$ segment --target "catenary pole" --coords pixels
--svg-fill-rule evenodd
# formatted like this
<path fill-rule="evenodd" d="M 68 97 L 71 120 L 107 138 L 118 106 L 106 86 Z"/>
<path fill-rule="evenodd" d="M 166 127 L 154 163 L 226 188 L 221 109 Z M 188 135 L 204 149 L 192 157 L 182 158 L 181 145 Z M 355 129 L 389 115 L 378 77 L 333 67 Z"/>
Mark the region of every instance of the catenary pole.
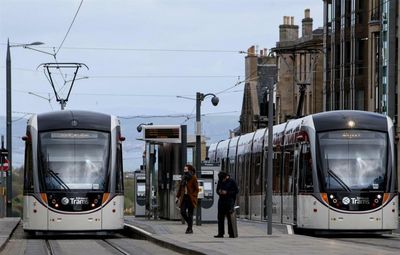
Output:
<path fill-rule="evenodd" d="M 7 194 L 6 214 L 7 218 L 12 216 L 12 138 L 12 106 L 11 83 L 11 63 L 10 48 L 9 39 L 7 42 L 6 69 L 6 144 L 8 152 L 8 162 L 9 169 L 7 172 L 7 179 L 6 183 L 7 189 L 6 195 Z"/>
<path fill-rule="evenodd" d="M 273 139 L 273 102 L 274 84 L 270 84 L 268 89 L 269 93 L 268 112 L 268 162 L 267 185 L 267 211 L 268 219 L 267 234 L 270 235 L 272 234 L 272 184 L 273 162 L 273 143 L 272 145 Z"/>
<path fill-rule="evenodd" d="M 203 99 L 204 94 L 197 92 L 196 95 L 196 155 L 195 159 L 196 171 L 197 178 L 201 178 L 201 111 L 201 102 Z M 202 218 L 201 215 L 201 199 L 198 199 L 198 203 L 196 213 L 196 224 L 197 226 L 201 225 Z"/>

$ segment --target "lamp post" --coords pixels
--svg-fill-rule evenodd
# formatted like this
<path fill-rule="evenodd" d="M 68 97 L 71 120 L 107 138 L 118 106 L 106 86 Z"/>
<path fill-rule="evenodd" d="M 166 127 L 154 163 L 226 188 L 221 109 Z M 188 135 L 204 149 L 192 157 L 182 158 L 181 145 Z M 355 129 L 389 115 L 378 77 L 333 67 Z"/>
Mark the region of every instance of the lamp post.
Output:
<path fill-rule="evenodd" d="M 273 183 L 272 184 L 273 164 L 273 100 L 274 86 L 273 84 L 269 86 L 268 87 L 269 98 L 268 107 L 268 150 L 267 163 L 268 167 L 267 176 L 267 213 L 268 217 L 267 232 L 268 235 L 272 235 L 272 191 L 273 191 L 272 187 Z"/>
<path fill-rule="evenodd" d="M 12 133 L 12 106 L 11 83 L 11 62 L 10 47 L 24 47 L 40 45 L 45 44 L 41 42 L 35 42 L 27 44 L 20 44 L 10 45 L 8 39 L 7 43 L 6 68 L 6 144 L 8 152 L 9 169 L 7 173 L 7 209 L 6 213 L 7 217 L 12 217 L 12 139 L 11 141 Z"/>
<path fill-rule="evenodd" d="M 201 102 L 208 96 L 212 96 L 211 101 L 214 106 L 218 105 L 219 101 L 219 99 L 216 95 L 211 93 L 205 94 L 198 92 L 196 94 L 196 154 L 195 156 L 196 174 L 198 178 L 201 178 Z M 196 225 L 201 225 L 201 199 L 199 199 L 198 202 L 196 213 Z"/>
<path fill-rule="evenodd" d="M 154 155 L 150 155 L 153 153 L 154 154 L 154 145 L 145 141 L 145 156 L 143 159 L 143 167 L 145 167 L 145 208 L 146 212 L 145 212 L 147 219 L 150 219 L 151 203 L 151 184 L 152 158 Z M 154 124 L 152 123 L 142 123 L 137 126 L 137 132 L 141 132 L 143 128 L 143 126 L 149 126 Z M 146 163 L 148 163 L 147 159 L 149 159 L 149 164 Z"/>

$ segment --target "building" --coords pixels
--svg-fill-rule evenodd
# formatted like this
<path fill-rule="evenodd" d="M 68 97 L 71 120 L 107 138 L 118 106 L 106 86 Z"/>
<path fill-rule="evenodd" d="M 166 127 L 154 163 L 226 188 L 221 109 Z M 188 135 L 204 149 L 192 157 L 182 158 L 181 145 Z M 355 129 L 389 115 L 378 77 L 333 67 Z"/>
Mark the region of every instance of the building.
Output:
<path fill-rule="evenodd" d="M 326 54 L 324 81 L 325 89 L 324 98 L 326 102 L 325 106 L 326 110 L 349 109 L 372 111 L 386 114 L 393 118 L 397 115 L 397 100 L 396 89 L 398 81 L 397 62 L 398 55 L 396 42 L 397 38 L 397 33 L 399 5 L 398 1 L 374 0 L 356 0 L 350 1 L 324 0 L 324 50 Z"/>
<path fill-rule="evenodd" d="M 267 88 L 271 87 L 275 84 L 277 72 L 276 62 L 276 58 L 270 55 L 266 49 L 258 51 L 254 45 L 248 49 L 246 58 L 245 59 L 245 80 L 244 91 L 241 115 L 240 116 L 240 134 L 248 133 L 267 126 L 268 104 Z"/>
<path fill-rule="evenodd" d="M 323 56 L 323 29 L 319 28 L 313 31 L 313 20 L 310 16 L 310 10 L 306 8 L 304 17 L 302 20 L 302 34 L 299 38 L 299 27 L 294 24 L 294 17 L 285 16 L 283 20 L 283 24 L 279 26 L 279 41 L 276 45 L 276 48 L 272 49 L 276 54 L 278 59 L 278 75 L 276 91 L 276 120 L 278 124 L 286 121 L 291 118 L 323 111 L 323 65 L 324 61 Z M 304 97 L 300 97 L 301 93 L 304 93 Z"/>

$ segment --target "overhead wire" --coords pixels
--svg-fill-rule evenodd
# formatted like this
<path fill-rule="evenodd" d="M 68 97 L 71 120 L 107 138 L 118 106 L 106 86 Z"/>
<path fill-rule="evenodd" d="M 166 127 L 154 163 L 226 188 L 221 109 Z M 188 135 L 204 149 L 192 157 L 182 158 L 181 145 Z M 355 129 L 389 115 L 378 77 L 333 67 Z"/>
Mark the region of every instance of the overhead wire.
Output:
<path fill-rule="evenodd" d="M 123 119 L 139 119 L 158 118 L 187 118 L 192 119 L 190 118 L 195 118 L 195 116 L 192 112 L 191 114 L 175 114 L 157 115 L 141 115 L 123 116 L 117 116 L 118 118 Z M 239 111 L 226 111 L 224 112 L 219 112 L 207 113 L 201 114 L 201 116 L 218 115 L 222 114 L 235 113 Z"/>
<path fill-rule="evenodd" d="M 190 78 L 228 78 L 237 77 L 234 75 L 161 75 L 157 74 L 149 75 L 142 75 L 138 74 L 136 75 L 95 75 L 89 76 L 90 78 L 97 79 L 106 79 L 125 78 L 185 78 L 183 79 Z"/>
<path fill-rule="evenodd" d="M 168 52 L 189 53 L 231 53 L 242 54 L 246 53 L 245 51 L 241 50 L 230 50 L 208 49 L 188 49 L 156 48 L 128 48 L 96 47 L 74 47 L 70 46 L 68 47 L 63 47 L 64 50 L 78 50 L 111 51 L 124 51 L 145 52 Z M 51 48 L 49 47 L 43 46 L 41 47 L 37 47 L 40 48 Z"/>
<path fill-rule="evenodd" d="M 71 49 L 79 49 L 102 50 L 116 50 L 149 51 L 162 51 L 185 52 L 227 52 L 246 53 L 243 51 L 221 50 L 214 50 L 192 49 L 157 49 L 123 48 L 97 48 L 91 47 L 93 48 L 87 47 L 68 47 Z M 230 90 L 247 81 L 246 80 L 239 81 L 233 85 L 221 91 L 217 92 L 219 94 L 226 93 Z M 73 24 L 81 6 L 84 0 L 82 0 L 77 11 L 64 39 L 56 53 L 60 50 Z M 375 10 L 379 9 L 381 5 L 382 6 L 392 0 L 386 0 L 381 3 L 377 6 L 376 6 L 367 12 L 371 13 Z M 92 78 L 115 78 L 119 76 L 95 76 Z M 123 78 L 150 78 L 145 76 L 127 76 Z M 356 69 L 362 69 L 368 67 L 356 67 Z M 166 78 L 166 76 L 160 76 L 160 78 Z M 306 73 L 317 72 L 315 71 L 311 71 Z M 153 76 L 151 78 L 155 78 L 158 76 Z M 200 78 L 198 77 L 192 77 L 195 78 Z M 330 70 L 335 70 L 335 68 Z M 178 77 L 173 77 L 176 78 Z"/>
<path fill-rule="evenodd" d="M 81 0 L 81 1 L 77 10 L 69 27 L 63 39 L 56 52 L 55 53 L 56 56 L 61 49 L 71 29 L 74 23 L 79 12 L 83 2 L 83 0 Z"/>

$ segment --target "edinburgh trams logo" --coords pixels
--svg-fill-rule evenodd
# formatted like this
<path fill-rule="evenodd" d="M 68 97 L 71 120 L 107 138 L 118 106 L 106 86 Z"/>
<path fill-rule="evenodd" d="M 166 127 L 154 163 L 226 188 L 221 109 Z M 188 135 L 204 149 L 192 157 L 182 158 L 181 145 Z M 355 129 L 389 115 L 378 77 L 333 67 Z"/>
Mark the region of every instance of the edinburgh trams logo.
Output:
<path fill-rule="evenodd" d="M 87 197 L 77 197 L 73 198 L 70 198 L 70 203 L 73 205 L 85 205 L 89 204 L 89 201 Z"/>
<path fill-rule="evenodd" d="M 61 200 L 62 205 L 64 205 L 64 206 L 69 204 L 76 205 L 84 205 L 89 204 L 88 198 L 86 197 L 77 197 L 71 198 L 63 197 Z"/>
<path fill-rule="evenodd" d="M 347 197 L 343 197 L 342 202 L 345 205 L 353 204 L 354 205 L 369 205 L 370 203 L 370 202 L 368 197 L 360 197 L 356 196 L 358 197 L 350 197 L 352 198 Z"/>
<path fill-rule="evenodd" d="M 345 197 L 342 199 L 342 203 L 345 205 L 348 205 L 351 201 L 349 197 Z"/>
<path fill-rule="evenodd" d="M 67 197 L 63 197 L 61 200 L 62 205 L 64 205 L 64 206 L 69 204 L 69 199 Z"/>

